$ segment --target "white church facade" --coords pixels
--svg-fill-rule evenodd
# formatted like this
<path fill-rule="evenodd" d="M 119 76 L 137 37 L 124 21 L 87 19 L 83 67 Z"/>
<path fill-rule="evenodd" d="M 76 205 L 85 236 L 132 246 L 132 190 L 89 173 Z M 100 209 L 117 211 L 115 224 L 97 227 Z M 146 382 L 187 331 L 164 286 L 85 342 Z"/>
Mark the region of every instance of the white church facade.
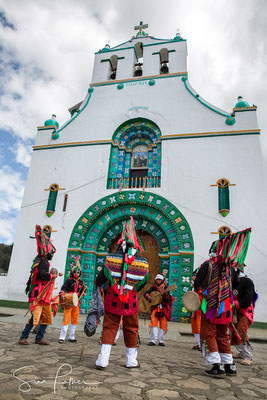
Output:
<path fill-rule="evenodd" d="M 87 95 L 82 102 L 70 108 L 71 118 L 60 127 L 53 118 L 38 128 L 17 228 L 8 277 L 0 277 L 0 300 L 27 302 L 24 291 L 33 259 L 36 254 L 36 242 L 28 237 L 33 236 L 36 223 L 46 228 L 57 250 L 51 264 L 64 273 L 63 278 L 57 278 L 59 288 L 68 274 L 75 256 L 79 256 L 82 268 L 82 276 L 89 289 L 81 304 L 81 312 L 86 313 L 92 294 L 96 275 L 103 267 L 106 254 L 115 248 L 122 224 L 129 215 L 133 216 L 137 229 L 146 246 L 145 256 L 149 261 L 151 269 L 150 283 L 157 272 L 164 271 L 170 284 L 177 283 L 171 319 L 188 323 L 191 314 L 183 307 L 181 299 L 184 293 L 191 289 L 191 272 L 208 258 L 208 251 L 212 242 L 222 235 L 252 227 L 251 240 L 246 262 L 246 273 L 254 281 L 259 297 L 255 311 L 255 321 L 267 322 L 267 270 L 265 252 L 267 237 L 266 187 L 264 178 L 260 140 L 255 107 L 240 99 L 232 111 L 226 112 L 208 103 L 190 85 L 187 70 L 187 42 L 178 34 L 172 39 L 158 39 L 145 33 L 141 22 L 138 33 L 126 42 L 112 48 L 108 45 L 96 53 L 92 79 Z"/>

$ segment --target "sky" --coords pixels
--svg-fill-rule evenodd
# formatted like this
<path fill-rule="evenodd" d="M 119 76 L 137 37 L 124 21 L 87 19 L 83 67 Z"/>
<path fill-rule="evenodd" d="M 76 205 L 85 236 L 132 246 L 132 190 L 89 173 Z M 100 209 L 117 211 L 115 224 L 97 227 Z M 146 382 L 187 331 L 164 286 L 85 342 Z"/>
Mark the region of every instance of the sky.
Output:
<path fill-rule="evenodd" d="M 134 27 L 141 21 L 149 25 L 145 32 L 158 38 L 173 38 L 179 28 L 182 37 L 187 40 L 188 52 L 188 72 L 190 85 L 210 103 L 223 109 L 227 112 L 231 112 L 240 94 L 251 105 L 258 105 L 257 114 L 264 157 L 267 153 L 267 105 L 267 24 L 267 0 L 163 0 L 93 0 L 0 0 L 0 243 L 13 243 L 17 222 L 37 127 L 41 125 L 55 113 L 60 126 L 69 119 L 68 109 L 85 98 L 91 79 L 95 52 L 104 47 L 108 41 L 112 47 L 128 40 L 135 34 Z"/>

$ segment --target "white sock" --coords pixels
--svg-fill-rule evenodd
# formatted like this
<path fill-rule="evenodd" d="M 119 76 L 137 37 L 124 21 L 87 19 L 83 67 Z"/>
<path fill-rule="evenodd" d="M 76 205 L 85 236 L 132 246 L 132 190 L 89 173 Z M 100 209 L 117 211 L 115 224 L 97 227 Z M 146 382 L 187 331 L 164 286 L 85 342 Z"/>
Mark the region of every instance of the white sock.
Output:
<path fill-rule="evenodd" d="M 100 366 L 104 368 L 105 367 L 108 365 L 109 361 L 110 354 L 112 346 L 109 344 L 103 344 L 102 343 L 100 352 L 96 361 L 96 366 Z"/>
<path fill-rule="evenodd" d="M 206 352 L 205 357 L 205 361 L 206 365 L 215 364 L 221 364 L 221 358 L 219 352 L 212 352 L 210 353 Z"/>
<path fill-rule="evenodd" d="M 219 353 L 221 358 L 221 363 L 224 364 L 233 364 L 233 358 L 232 353 Z"/>
<path fill-rule="evenodd" d="M 138 365 L 137 358 L 137 348 L 130 348 L 126 347 L 126 367 L 134 367 Z"/>
<path fill-rule="evenodd" d="M 200 347 L 200 334 L 194 334 L 195 339 L 198 346 Z"/>
<path fill-rule="evenodd" d="M 251 360 L 252 359 L 252 355 L 251 348 L 247 342 L 245 344 L 241 344 L 236 346 L 237 349 L 244 358 L 247 359 Z"/>
<path fill-rule="evenodd" d="M 71 340 L 75 340 L 75 335 L 76 327 L 78 326 L 71 324 L 70 323 L 70 328 L 69 339 Z"/>
<path fill-rule="evenodd" d="M 66 337 L 68 328 L 68 325 L 62 325 L 60 335 L 59 340 L 63 340 L 64 341 Z"/>
<path fill-rule="evenodd" d="M 156 344 L 158 336 L 158 327 L 151 327 L 151 342 Z"/>
<path fill-rule="evenodd" d="M 160 328 L 159 331 L 159 343 L 164 343 L 164 338 L 165 330 L 164 330 Z"/>

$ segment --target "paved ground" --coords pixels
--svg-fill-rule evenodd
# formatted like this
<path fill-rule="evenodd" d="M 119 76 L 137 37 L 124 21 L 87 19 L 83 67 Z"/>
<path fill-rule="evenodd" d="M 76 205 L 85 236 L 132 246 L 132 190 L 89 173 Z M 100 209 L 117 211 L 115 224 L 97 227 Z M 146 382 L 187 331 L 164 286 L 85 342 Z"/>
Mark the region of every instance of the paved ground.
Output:
<path fill-rule="evenodd" d="M 190 325 L 173 323 L 169 324 L 165 347 L 149 347 L 145 345 L 149 342 L 148 327 L 148 322 L 140 321 L 140 330 L 141 344 L 138 358 L 141 363 L 141 369 L 131 370 L 125 368 L 125 350 L 122 337 L 118 340 L 118 345 L 113 347 L 109 366 L 103 371 L 96 370 L 94 366 L 99 350 L 98 340 L 100 334 L 99 330 L 93 338 L 88 338 L 82 360 L 80 362 L 80 353 L 84 338 L 83 329 L 84 316 L 81 316 L 77 337 L 78 344 L 66 343 L 62 345 L 57 344 L 62 315 L 60 313 L 54 320 L 54 325 L 47 330 L 46 338 L 50 340 L 50 346 L 39 346 L 33 343 L 35 336 L 31 334 L 29 340 L 30 346 L 21 346 L 16 343 L 27 319 L 24 315 L 25 311 L 4 308 L 0 308 L 0 399 L 7 400 L 58 400 L 71 399 L 88 400 L 88 398 L 99 399 L 173 399 L 177 398 L 198 400 L 267 399 L 267 347 L 266 342 L 253 342 L 254 366 L 247 367 L 237 364 L 238 374 L 235 378 L 212 379 L 202 374 L 205 368 L 200 352 L 191 349 L 195 341 L 190 334 Z M 255 340 L 267 340 L 267 330 L 250 329 L 250 337 Z"/>

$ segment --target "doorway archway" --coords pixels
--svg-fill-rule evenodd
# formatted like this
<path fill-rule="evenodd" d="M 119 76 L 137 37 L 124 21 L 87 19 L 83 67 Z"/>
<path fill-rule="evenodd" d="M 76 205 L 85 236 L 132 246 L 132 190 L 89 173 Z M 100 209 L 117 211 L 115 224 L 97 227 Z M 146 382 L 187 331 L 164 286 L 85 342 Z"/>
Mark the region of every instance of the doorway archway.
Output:
<path fill-rule="evenodd" d="M 184 293 L 191 289 L 190 282 L 193 269 L 194 246 L 191 230 L 185 218 L 174 205 L 163 197 L 150 192 L 130 191 L 118 192 L 100 199 L 86 210 L 81 216 L 75 225 L 70 237 L 66 262 L 65 275 L 67 277 L 77 254 L 81 262 L 83 278 L 88 287 L 87 296 L 81 301 L 81 312 L 86 313 L 93 293 L 95 276 L 103 269 L 105 257 L 110 250 L 112 243 L 122 230 L 122 223 L 132 215 L 134 219 L 137 231 L 148 232 L 156 241 L 159 247 L 158 257 L 160 258 L 160 271 L 165 273 L 169 285 L 176 283 L 178 288 L 174 294 L 174 302 L 172 310 L 172 320 L 188 322 L 191 314 L 182 306 L 182 297 Z"/>

